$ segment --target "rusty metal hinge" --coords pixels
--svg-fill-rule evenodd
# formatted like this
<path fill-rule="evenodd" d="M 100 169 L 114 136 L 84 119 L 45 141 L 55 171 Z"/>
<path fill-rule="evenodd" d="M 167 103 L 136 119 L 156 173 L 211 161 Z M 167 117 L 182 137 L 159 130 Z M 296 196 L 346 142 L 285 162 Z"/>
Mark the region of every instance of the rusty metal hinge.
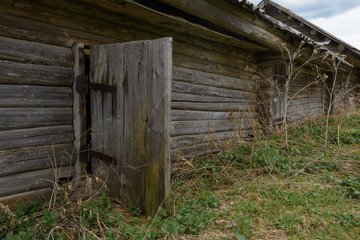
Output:
<path fill-rule="evenodd" d="M 76 77 L 75 87 L 77 92 L 81 94 L 86 94 L 88 93 L 88 89 L 97 90 L 105 92 L 110 92 L 115 94 L 117 90 L 116 86 L 109 85 L 96 83 L 92 83 L 88 81 L 88 77 L 82 74 Z"/>
<path fill-rule="evenodd" d="M 86 163 L 90 162 L 90 158 L 92 157 L 100 160 L 111 164 L 113 165 L 117 165 L 117 161 L 115 158 L 100 152 L 95 151 L 90 149 L 90 144 L 84 144 L 86 145 L 82 145 L 80 149 L 80 160 L 82 163 Z"/>
<path fill-rule="evenodd" d="M 88 84 L 88 88 L 94 90 L 99 90 L 105 92 L 107 92 L 116 93 L 117 89 L 116 90 L 116 86 L 108 85 L 104 84 L 94 83 L 89 82 Z"/>

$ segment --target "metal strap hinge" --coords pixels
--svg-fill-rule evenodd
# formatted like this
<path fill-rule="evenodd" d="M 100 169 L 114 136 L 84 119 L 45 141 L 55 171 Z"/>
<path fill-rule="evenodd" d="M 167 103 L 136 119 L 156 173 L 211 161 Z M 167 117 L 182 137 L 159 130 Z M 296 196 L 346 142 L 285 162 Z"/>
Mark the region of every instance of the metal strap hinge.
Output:
<path fill-rule="evenodd" d="M 88 81 L 88 77 L 82 74 L 76 77 L 76 91 L 81 94 L 86 94 L 88 93 L 88 89 L 97 90 L 105 92 L 109 92 L 114 94 L 118 91 L 117 90 L 116 86 L 109 85 L 96 83 L 92 83 Z"/>
<path fill-rule="evenodd" d="M 90 144 L 84 144 L 86 145 L 82 145 L 80 149 L 80 161 L 84 163 L 86 163 L 90 162 L 90 158 L 92 157 L 111 164 L 113 165 L 117 165 L 117 161 L 115 158 L 100 152 L 95 151 L 90 149 Z"/>
<path fill-rule="evenodd" d="M 105 92 L 117 93 L 116 92 L 116 86 L 108 85 L 104 84 L 94 83 L 89 82 L 88 85 L 89 89 L 95 90 L 99 90 Z"/>

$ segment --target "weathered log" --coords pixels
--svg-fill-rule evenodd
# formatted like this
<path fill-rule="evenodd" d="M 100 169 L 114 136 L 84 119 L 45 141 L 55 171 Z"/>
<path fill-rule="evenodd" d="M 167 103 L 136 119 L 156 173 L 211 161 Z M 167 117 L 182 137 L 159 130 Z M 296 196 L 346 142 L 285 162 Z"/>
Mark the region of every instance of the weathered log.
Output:
<path fill-rule="evenodd" d="M 17 163 L 15 162 L 22 161 L 35 160 L 39 158 L 44 158 L 55 157 L 64 155 L 70 158 L 73 154 L 74 149 L 73 144 L 61 144 L 57 145 L 50 145 L 37 147 L 23 148 L 18 149 L 4 150 L 0 151 L 0 164 Z"/>
<path fill-rule="evenodd" d="M 249 136 L 253 134 L 252 130 L 246 129 L 247 130 L 238 129 L 238 130 L 227 132 L 206 133 L 198 135 L 192 135 L 176 136 L 171 138 L 171 149 L 181 148 L 183 147 L 201 144 L 205 143 L 212 144 L 217 144 L 221 145 L 227 142 L 233 141 L 237 141 L 241 142 L 243 138 L 249 138 Z"/>
<path fill-rule="evenodd" d="M 20 128 L 46 127 L 46 126 L 63 125 L 72 124 L 72 108 L 0 108 L 0 130 L 6 130 Z"/>
<path fill-rule="evenodd" d="M 53 169 L 48 169 L 31 172 L 2 177 L 0 177 L 0 197 L 7 196 L 13 194 L 49 187 L 56 181 L 60 178 L 68 177 L 72 176 L 73 172 L 73 167 L 63 167 L 65 168 Z"/>
<path fill-rule="evenodd" d="M 172 90 L 173 92 L 184 93 L 188 93 L 209 96 L 221 97 L 232 98 L 250 100 L 257 98 L 255 93 L 237 90 L 234 90 L 225 88 L 208 86 L 195 84 L 191 83 L 175 81 L 176 80 L 172 81 Z"/>
<path fill-rule="evenodd" d="M 172 109 L 171 112 L 171 120 L 174 121 L 198 120 L 214 120 L 235 119 L 247 119 L 252 118 L 250 117 L 254 115 L 254 113 L 245 111 L 233 112 L 228 112 L 224 110 L 222 111 L 202 111 L 184 110 Z"/>
<path fill-rule="evenodd" d="M 185 158 L 190 158 L 203 155 L 216 153 L 226 149 L 239 143 L 236 139 L 233 141 L 226 140 L 222 143 L 208 143 L 189 146 L 173 149 L 171 151 L 171 160 L 174 161 Z M 245 138 L 241 140 L 244 141 L 248 141 L 253 138 Z"/>
<path fill-rule="evenodd" d="M 212 103 L 190 102 L 172 102 L 171 104 L 171 108 L 174 109 L 190 110 L 209 111 L 220 111 L 229 112 L 250 111 L 248 112 L 254 111 L 255 106 L 253 101 L 249 101 L 243 100 L 241 102 L 235 103 Z"/>
<path fill-rule="evenodd" d="M 248 119 L 242 119 L 238 121 L 234 121 L 226 119 L 227 120 L 210 120 L 188 121 L 173 121 L 171 124 L 171 136 L 189 135 L 205 133 L 221 132 L 228 131 L 233 131 L 239 129 L 250 129 L 252 126 L 252 121 Z"/>
<path fill-rule="evenodd" d="M 202 95 L 185 93 L 172 92 L 171 94 L 171 98 L 172 102 L 194 102 L 213 103 L 240 103 L 243 101 L 240 99 L 224 97 L 218 97 Z"/>
<path fill-rule="evenodd" d="M 166 4 L 198 17 L 204 19 L 224 28 L 247 37 L 252 40 L 259 42 L 264 45 L 274 49 L 278 49 L 277 43 L 272 40 L 280 38 L 279 37 L 270 32 L 251 23 L 246 21 L 241 18 L 218 7 L 204 0 L 193 1 L 189 0 L 181 0 L 177 1 L 167 0 L 159 0 Z"/>
<path fill-rule="evenodd" d="M 0 86 L 0 107 L 72 107 L 72 91 L 70 87 L 60 87 L 44 86 L 22 85 L 15 85 L 5 84 Z"/>
<path fill-rule="evenodd" d="M 11 209 L 15 209 L 20 206 L 27 206 L 30 202 L 47 201 L 50 199 L 52 193 L 52 189 L 48 187 L 47 188 L 30 191 L 15 194 L 2 197 L 0 197 L 0 203 L 6 205 Z"/>
<path fill-rule="evenodd" d="M 218 62 L 213 62 L 198 58 L 181 54 L 177 54 L 175 51 L 173 61 L 174 66 L 180 67 L 188 69 L 192 69 L 204 72 L 210 73 L 214 73 L 237 78 L 245 78 L 249 75 L 246 71 L 246 66 L 230 67 Z"/>
<path fill-rule="evenodd" d="M 55 45 L 69 47 L 69 48 L 76 42 L 81 42 L 85 44 L 92 45 L 100 43 L 114 43 L 122 41 L 113 37 L 105 37 L 93 34 L 87 32 L 70 29 L 66 27 L 61 27 L 28 19 L 24 22 L 24 18 L 6 14 L 0 12 L 0 22 L 2 23 L 0 26 L 0 35 L 12 38 L 21 39 Z"/>
<path fill-rule="evenodd" d="M 191 36 L 191 38 L 196 38 L 201 37 L 216 42 L 221 43 L 223 46 L 230 45 L 258 51 L 265 50 L 267 48 L 252 41 L 248 41 L 228 35 L 212 30 L 208 27 L 204 27 L 198 24 L 187 21 L 182 18 L 146 7 L 134 1 L 128 1 L 114 2 L 110 0 L 102 1 L 100 2 L 96 0 L 81 0 L 82 4 L 70 4 L 61 0 L 58 4 L 51 1 L 47 1 L 51 5 L 65 9 L 71 9 L 75 12 L 81 12 L 89 16 L 97 16 L 95 18 L 109 20 L 113 22 L 122 23 L 134 27 L 132 22 L 137 22 L 136 27 L 143 31 L 150 31 L 156 33 L 160 36 L 169 36 L 168 32 L 172 32 L 176 35 L 170 35 L 177 39 L 177 36 Z M 106 13 L 99 12 L 98 9 L 104 9 Z M 122 15 L 128 16 L 125 18 L 121 18 Z M 131 21 L 130 17 L 134 17 Z"/>
<path fill-rule="evenodd" d="M 71 125 L 60 125 L 62 126 L 41 127 L 26 129 L 19 129 L 0 131 L 0 150 L 21 148 L 48 145 L 66 143 L 71 143 L 73 140 L 73 129 Z"/>
<path fill-rule="evenodd" d="M 71 86 L 73 79 L 73 73 L 72 68 L 42 65 L 20 63 L 16 62 L 0 60 L 0 83 L 13 84 L 31 84 L 59 86 Z"/>
<path fill-rule="evenodd" d="M 1 37 L 0 35 L 0 59 L 13 61 L 30 63 L 34 64 L 49 65 L 67 67 L 71 67 L 73 63 L 73 58 L 72 53 L 70 48 L 55 46 L 47 44 L 38 43 L 30 41 L 19 40 L 11 38 Z"/>
<path fill-rule="evenodd" d="M 183 81 L 196 84 L 209 86 L 213 86 L 223 88 L 232 89 L 251 92 L 256 92 L 256 82 L 251 80 L 251 76 L 248 76 L 248 79 L 237 78 L 225 76 L 219 75 L 221 74 L 207 73 L 203 72 L 184 68 L 176 67 L 176 65 L 173 69 L 173 80 Z"/>
<path fill-rule="evenodd" d="M 51 154 L 50 152 L 48 157 L 42 158 L 38 158 L 33 160 L 19 161 L 12 163 L 2 164 L 0 167 L 0 177 L 26 172 L 52 168 L 57 168 L 66 167 L 74 164 L 71 159 L 70 156 L 62 155 L 56 156 L 49 155 Z"/>

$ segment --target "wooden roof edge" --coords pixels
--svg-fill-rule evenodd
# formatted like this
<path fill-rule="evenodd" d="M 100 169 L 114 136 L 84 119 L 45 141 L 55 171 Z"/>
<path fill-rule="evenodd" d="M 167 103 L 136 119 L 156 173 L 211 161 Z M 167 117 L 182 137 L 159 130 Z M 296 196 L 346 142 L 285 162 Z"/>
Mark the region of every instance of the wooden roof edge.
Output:
<path fill-rule="evenodd" d="M 274 7 L 293 18 L 316 31 L 322 35 L 326 38 L 328 38 L 339 44 L 343 45 L 354 54 L 355 57 L 360 60 L 360 50 L 346 42 L 340 39 L 332 34 L 321 28 L 310 22 L 304 18 L 298 15 L 292 11 L 286 8 L 271 0 L 263 0 L 256 6 L 259 8 L 264 10 L 267 4 L 269 4 Z M 274 16 L 271 17 L 275 18 Z"/>

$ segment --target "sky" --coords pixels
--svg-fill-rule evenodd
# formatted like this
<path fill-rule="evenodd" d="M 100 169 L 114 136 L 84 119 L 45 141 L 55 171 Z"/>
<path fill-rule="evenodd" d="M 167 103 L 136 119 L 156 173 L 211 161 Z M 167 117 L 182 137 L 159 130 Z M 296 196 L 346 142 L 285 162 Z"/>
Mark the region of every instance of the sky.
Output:
<path fill-rule="evenodd" d="M 335 36 L 360 50 L 360 0 L 272 0 L 279 4 L 316 25 Z M 247 0 L 256 5 L 262 0 Z"/>

